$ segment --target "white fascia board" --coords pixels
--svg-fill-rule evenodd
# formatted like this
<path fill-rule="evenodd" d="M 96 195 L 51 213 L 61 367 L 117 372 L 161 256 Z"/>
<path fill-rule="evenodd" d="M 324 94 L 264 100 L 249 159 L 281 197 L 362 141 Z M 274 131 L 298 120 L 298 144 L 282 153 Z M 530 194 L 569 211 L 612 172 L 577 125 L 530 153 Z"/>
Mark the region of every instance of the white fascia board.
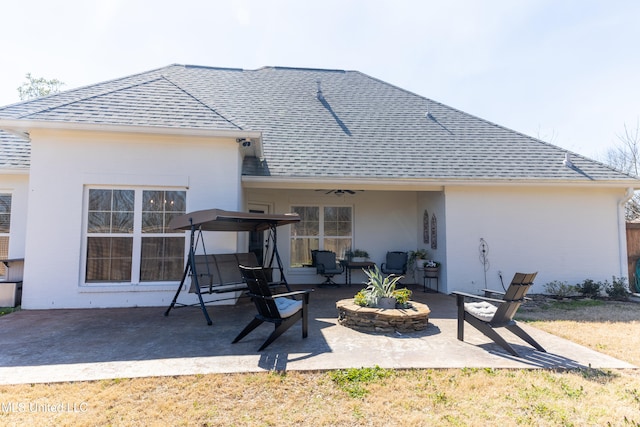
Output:
<path fill-rule="evenodd" d="M 0 119 L 0 128 L 9 132 L 16 132 L 19 134 L 28 134 L 31 129 L 65 130 L 80 131 L 92 131 L 126 133 L 137 133 L 171 135 L 197 136 L 214 137 L 249 138 L 261 139 L 262 133 L 258 131 L 209 129 L 197 128 L 164 127 L 156 126 L 137 126 L 70 122 L 56 121 L 9 120 L 4 119 Z"/>
<path fill-rule="evenodd" d="M 399 190 L 442 191 L 446 186 L 491 187 L 503 186 L 521 187 L 543 187 L 547 186 L 551 187 L 602 188 L 629 188 L 640 189 L 640 180 L 600 181 L 540 180 L 482 180 L 476 179 L 470 180 L 430 179 L 426 180 L 414 179 L 360 178 L 342 179 L 315 177 L 278 177 L 242 176 L 242 183 L 245 188 L 298 189 L 329 189 L 338 188 L 342 189 Z"/>
<path fill-rule="evenodd" d="M 251 139 L 254 146 L 253 150 L 257 157 L 263 158 L 262 136 L 262 132 L 258 131 L 236 130 L 227 130 L 196 128 L 164 127 L 158 126 L 138 126 L 103 124 L 69 122 L 57 121 L 13 120 L 0 119 L 0 129 L 21 137 L 29 139 L 29 132 L 33 129 L 38 129 L 68 131 L 84 131 L 99 132 L 128 133 L 154 135 L 169 135 L 203 137 L 211 137 L 245 139 Z"/>
<path fill-rule="evenodd" d="M 28 175 L 30 171 L 29 172 L 29 168 L 4 168 L 0 167 L 0 175 Z"/>

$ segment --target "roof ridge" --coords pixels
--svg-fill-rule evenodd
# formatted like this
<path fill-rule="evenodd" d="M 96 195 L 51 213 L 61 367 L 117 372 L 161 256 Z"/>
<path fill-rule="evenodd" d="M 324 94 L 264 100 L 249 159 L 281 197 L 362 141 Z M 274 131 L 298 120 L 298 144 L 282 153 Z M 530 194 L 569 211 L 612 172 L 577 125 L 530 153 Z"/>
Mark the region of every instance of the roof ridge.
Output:
<path fill-rule="evenodd" d="M 227 117 L 220 113 L 214 108 L 210 106 L 196 97 L 176 83 L 170 79 L 165 74 L 160 77 L 165 80 L 172 85 L 194 100 L 226 121 L 240 130 L 243 130 L 243 127 L 237 124 L 232 120 L 227 118 Z"/>
<path fill-rule="evenodd" d="M 183 64 L 184 65 L 178 64 L 173 64 L 171 65 L 177 66 L 181 66 L 187 69 L 193 68 L 194 69 L 207 69 L 223 71 L 241 71 L 239 72 L 245 71 L 245 70 L 241 68 L 227 67 L 203 66 L 205 65 Z"/>
<path fill-rule="evenodd" d="M 300 67 L 278 66 L 264 66 L 254 70 L 248 70 L 251 71 L 259 71 L 267 69 L 280 70 L 303 71 L 326 72 L 343 73 L 347 73 L 347 70 L 337 69 L 328 69 L 308 67 Z"/>

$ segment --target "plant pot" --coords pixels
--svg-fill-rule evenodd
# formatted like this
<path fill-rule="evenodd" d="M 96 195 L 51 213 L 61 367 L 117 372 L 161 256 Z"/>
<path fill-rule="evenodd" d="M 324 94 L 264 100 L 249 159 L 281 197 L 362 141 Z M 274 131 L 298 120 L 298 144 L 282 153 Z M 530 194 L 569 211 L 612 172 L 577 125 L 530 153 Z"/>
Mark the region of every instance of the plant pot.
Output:
<path fill-rule="evenodd" d="M 416 268 L 421 269 L 424 267 L 424 264 L 426 260 L 422 259 L 417 259 L 415 260 L 416 266 Z"/>
<path fill-rule="evenodd" d="M 380 299 L 379 297 L 377 304 L 378 308 L 389 309 L 394 309 L 396 305 L 396 299 L 392 297 L 381 297 Z"/>
<path fill-rule="evenodd" d="M 354 262 L 366 262 L 367 259 L 364 257 L 352 257 L 351 261 Z"/>
<path fill-rule="evenodd" d="M 439 272 L 439 267 L 425 267 L 424 270 L 424 276 L 427 278 L 438 278 Z"/>

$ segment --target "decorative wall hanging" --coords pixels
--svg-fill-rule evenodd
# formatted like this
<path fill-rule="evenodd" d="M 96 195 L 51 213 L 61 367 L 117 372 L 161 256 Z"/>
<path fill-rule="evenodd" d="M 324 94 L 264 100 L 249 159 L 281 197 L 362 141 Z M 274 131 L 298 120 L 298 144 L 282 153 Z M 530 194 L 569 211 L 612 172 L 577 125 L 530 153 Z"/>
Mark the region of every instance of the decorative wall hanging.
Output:
<path fill-rule="evenodd" d="M 426 210 L 424 211 L 423 220 L 423 241 L 425 244 L 429 243 L 429 232 L 430 234 L 429 227 L 429 218 L 428 211 Z"/>
<path fill-rule="evenodd" d="M 431 221 L 431 249 L 437 249 L 437 222 L 435 214 L 432 214 Z"/>

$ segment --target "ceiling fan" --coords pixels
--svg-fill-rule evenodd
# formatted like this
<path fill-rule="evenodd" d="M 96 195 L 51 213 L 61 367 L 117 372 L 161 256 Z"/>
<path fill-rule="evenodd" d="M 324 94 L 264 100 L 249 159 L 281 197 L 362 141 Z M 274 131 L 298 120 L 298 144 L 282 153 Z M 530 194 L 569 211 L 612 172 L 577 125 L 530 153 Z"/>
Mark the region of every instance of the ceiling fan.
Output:
<path fill-rule="evenodd" d="M 322 191 L 326 193 L 324 194 L 334 194 L 337 196 L 342 196 L 346 194 L 353 195 L 357 192 L 365 191 L 363 190 L 358 190 L 338 189 L 333 189 L 331 190 L 315 190 L 318 191 Z"/>

